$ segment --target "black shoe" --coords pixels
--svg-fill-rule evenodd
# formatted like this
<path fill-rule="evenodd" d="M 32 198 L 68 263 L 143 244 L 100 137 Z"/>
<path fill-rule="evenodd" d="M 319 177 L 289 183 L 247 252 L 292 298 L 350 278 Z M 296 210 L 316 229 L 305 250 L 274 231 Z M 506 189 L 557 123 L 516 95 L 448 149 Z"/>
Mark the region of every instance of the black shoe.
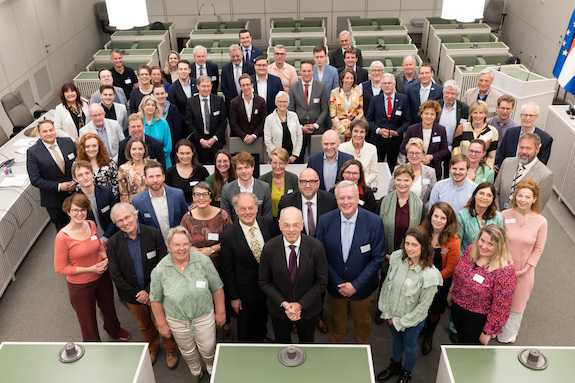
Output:
<path fill-rule="evenodd" d="M 266 336 L 262 339 L 263 344 L 264 343 L 273 343 L 276 342 L 272 339 Z"/>
<path fill-rule="evenodd" d="M 412 374 L 409 372 L 405 370 L 403 370 L 402 369 L 401 374 L 397 382 L 398 383 L 407 383 L 411 382 L 411 380 Z"/>
<path fill-rule="evenodd" d="M 385 320 L 381 318 L 382 312 L 379 310 L 377 310 L 377 311 L 374 318 L 375 324 L 377 324 L 379 325 L 384 323 L 385 321 Z"/>
<path fill-rule="evenodd" d="M 422 355 L 426 355 L 430 353 L 432 349 L 432 343 L 433 335 L 429 336 L 426 334 L 422 343 Z"/>
<path fill-rule="evenodd" d="M 390 363 L 388 367 L 377 375 L 377 381 L 382 382 L 388 381 L 391 377 L 395 375 L 399 375 L 402 371 L 402 366 L 401 362 L 396 362 L 390 359 Z"/>
<path fill-rule="evenodd" d="M 452 343 L 459 343 L 459 341 L 458 334 L 450 331 L 449 338 Z"/>

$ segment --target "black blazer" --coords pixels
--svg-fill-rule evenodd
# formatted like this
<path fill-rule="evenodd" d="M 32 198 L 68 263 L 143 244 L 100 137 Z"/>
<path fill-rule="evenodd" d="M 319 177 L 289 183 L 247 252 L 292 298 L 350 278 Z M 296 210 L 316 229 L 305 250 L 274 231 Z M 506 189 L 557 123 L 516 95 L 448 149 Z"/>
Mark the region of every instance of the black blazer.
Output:
<path fill-rule="evenodd" d="M 144 139 L 148 149 L 148 157 L 156 160 L 161 163 L 164 169 L 166 168 L 165 156 L 162 142 L 150 136 L 146 135 Z M 131 137 L 130 135 L 123 140 L 119 142 L 118 162 L 118 166 L 119 166 L 127 162 L 127 159 L 125 155 L 125 150 L 128 142 Z"/>
<path fill-rule="evenodd" d="M 315 226 L 317 229 L 317 224 L 320 216 L 328 212 L 338 208 L 334 193 L 333 194 L 320 189 L 317 194 L 317 217 L 315 217 Z M 278 216 L 283 208 L 292 206 L 297 208 L 305 214 L 302 204 L 302 197 L 301 192 L 298 190 L 292 193 L 282 196 L 278 206 Z M 308 234 L 305 226 L 301 233 Z"/>
<path fill-rule="evenodd" d="M 240 299 L 244 302 L 259 302 L 266 298 L 259 286 L 259 264 L 253 255 L 239 223 L 236 219 L 233 224 L 225 229 L 220 235 L 221 245 L 221 252 L 223 264 L 223 277 L 227 295 L 230 300 Z M 277 231 L 272 217 L 262 216 L 257 216 L 256 219 L 262 233 L 265 243 L 274 237 Z"/>
<path fill-rule="evenodd" d="M 185 118 L 186 130 L 184 134 L 187 137 L 199 148 L 200 143 L 200 139 L 209 139 L 214 136 L 218 138 L 218 142 L 222 147 L 225 142 L 225 130 L 227 126 L 227 114 L 224 105 L 224 99 L 220 96 L 211 94 L 209 102 L 210 104 L 210 131 L 208 135 L 204 134 L 204 123 L 202 115 L 202 110 L 203 106 L 200 102 L 200 96 L 196 95 L 187 100 L 187 105 Z"/>
<path fill-rule="evenodd" d="M 467 104 L 461 101 L 457 100 L 455 101 L 456 113 L 456 126 L 457 126 L 462 123 L 461 120 L 462 119 L 468 120 L 468 112 L 469 108 Z M 438 101 L 440 105 L 442 109 L 443 108 L 445 103 L 443 99 L 439 100 Z"/>
<path fill-rule="evenodd" d="M 497 151 L 496 164 L 499 168 L 504 160 L 509 157 L 515 157 L 517 153 L 517 149 L 521 130 L 521 126 L 517 126 L 509 129 L 506 132 Z M 549 134 L 536 127 L 534 133 L 538 134 L 541 140 L 541 146 L 537 158 L 546 166 L 550 156 L 553 139 Z"/>
<path fill-rule="evenodd" d="M 299 253 L 299 263 L 294 284 L 289 275 L 283 239 L 283 235 L 278 235 L 265 244 L 261 257 L 259 271 L 259 285 L 267 297 L 266 302 L 270 314 L 281 319 L 287 318 L 285 311 L 280 305 L 283 301 L 292 302 L 298 302 L 302 307 L 301 318 L 310 319 L 318 315 L 323 307 L 322 294 L 325 290 L 327 283 L 327 259 L 323 244 L 314 238 L 302 234 Z"/>
<path fill-rule="evenodd" d="M 178 78 L 168 89 L 168 100 L 177 107 L 179 111 L 181 116 L 185 116 L 186 106 L 187 97 L 182 87 L 180 80 Z M 196 82 L 194 78 L 190 77 L 191 88 L 191 92 L 192 96 L 198 93 Z"/>
<path fill-rule="evenodd" d="M 343 53 L 341 46 L 337 48 L 330 54 L 329 59 L 329 65 L 330 65 L 336 68 L 344 67 L 345 65 Z M 358 59 L 356 64 L 359 66 L 363 66 L 363 62 L 361 50 L 360 49 L 356 47 L 357 53 L 357 57 Z"/>
<path fill-rule="evenodd" d="M 94 192 L 97 206 L 92 206 L 92 210 L 88 210 L 86 219 L 96 222 L 94 215 L 94 211 L 97 212 L 99 220 L 104 230 L 103 236 L 109 239 L 118 230 L 116 225 L 112 221 L 110 215 L 111 209 L 117 201 L 113 194 L 112 189 L 106 186 L 94 185 L 95 187 Z M 81 188 L 76 194 L 83 194 Z"/>
<path fill-rule="evenodd" d="M 356 79 L 355 84 L 358 85 L 366 81 L 368 81 L 369 77 L 368 75 L 368 71 L 362 67 L 358 64 L 356 64 L 356 71 L 355 69 L 356 75 Z M 341 73 L 345 67 L 344 66 L 338 68 L 338 73 L 341 74 Z"/>
<path fill-rule="evenodd" d="M 211 77 L 212 83 L 212 93 L 217 94 L 219 83 L 219 72 L 218 65 L 210 61 L 206 61 L 205 65 L 207 73 L 206 74 Z M 191 63 L 191 72 L 190 77 L 196 80 L 196 74 L 197 70 L 196 63 Z"/>
<path fill-rule="evenodd" d="M 320 190 L 326 191 L 326 189 L 323 174 L 323 165 L 324 151 L 311 155 L 308 159 L 307 167 L 315 170 L 318 175 L 320 182 Z M 353 159 L 353 156 L 343 152 L 338 151 L 338 157 L 337 174 L 339 174 L 340 170 L 344 163 L 348 160 Z"/>
<path fill-rule="evenodd" d="M 421 122 L 421 119 L 418 115 L 421 104 L 420 97 L 419 93 L 421 88 L 421 83 L 415 83 L 406 88 L 406 94 L 408 98 L 410 104 L 411 116 L 411 122 L 414 123 Z M 428 97 L 428 100 L 438 100 L 442 99 L 443 95 L 443 87 L 435 83 L 432 83 Z"/>
<path fill-rule="evenodd" d="M 229 112 L 230 135 L 233 136 L 239 137 L 243 140 L 247 134 L 254 134 L 258 137 L 262 137 L 265 119 L 267 116 L 267 110 L 266 101 L 260 96 L 254 93 L 253 96 L 253 101 L 251 121 L 248 121 L 247 114 L 242 96 L 238 96 L 233 99 L 230 105 Z"/>
<path fill-rule="evenodd" d="M 369 106 L 371 101 L 374 96 L 373 93 L 372 84 L 370 80 L 368 80 L 361 83 L 363 100 L 363 106 L 364 116 L 366 116 L 369 109 Z"/>
<path fill-rule="evenodd" d="M 374 145 L 379 146 L 383 145 L 386 139 L 376 133 L 378 128 L 383 128 L 397 131 L 399 136 L 403 134 L 411 124 L 410 115 L 410 106 L 407 97 L 401 93 L 395 92 L 395 97 L 391 117 L 388 121 L 385 106 L 385 96 L 382 90 L 378 95 L 373 97 L 371 100 L 366 118 L 369 124 L 370 132 L 370 140 Z"/>
<path fill-rule="evenodd" d="M 71 167 L 76 158 L 76 147 L 71 138 L 65 137 L 57 137 L 56 141 L 62 153 L 65 167 L 65 171 L 63 174 L 43 142 L 39 140 L 33 146 L 28 149 L 26 162 L 28 174 L 31 184 L 40 190 L 41 206 L 48 208 L 61 208 L 63 201 L 71 194 L 67 191 L 58 191 L 58 186 L 60 183 L 72 181 Z"/>
<path fill-rule="evenodd" d="M 170 104 L 168 111 L 168 115 L 166 116 L 166 120 L 170 128 L 172 139 L 173 146 L 182 138 L 183 121 L 183 117 L 180 113 L 178 109 L 175 104 Z"/>
<path fill-rule="evenodd" d="M 233 72 L 233 63 L 229 62 L 222 67 L 221 76 L 221 90 L 224 95 L 226 107 L 229 115 L 229 109 L 231 101 L 235 98 L 238 94 L 234 79 Z M 247 73 L 251 75 L 255 74 L 254 64 L 250 62 L 242 62 L 242 74 Z"/>
<path fill-rule="evenodd" d="M 267 92 L 266 96 L 267 114 L 271 114 L 276 108 L 275 101 L 276 94 L 284 90 L 284 88 L 280 78 L 274 75 L 268 74 L 267 77 Z M 254 93 L 258 95 L 257 79 L 257 75 L 253 73 L 252 77 L 254 86 Z"/>
<path fill-rule="evenodd" d="M 109 263 L 110 275 L 116 286 L 120 298 L 131 304 L 141 304 L 136 300 L 136 296 L 142 289 L 149 292 L 150 278 L 151 272 L 159 262 L 168 252 L 161 233 L 159 229 L 138 223 L 140 231 L 140 243 L 142 264 L 144 268 L 144 276 L 145 286 L 139 286 L 137 279 L 133 261 L 129 251 L 126 238 L 124 236 L 124 232 L 120 231 L 113 235 L 107 243 L 107 252 Z"/>

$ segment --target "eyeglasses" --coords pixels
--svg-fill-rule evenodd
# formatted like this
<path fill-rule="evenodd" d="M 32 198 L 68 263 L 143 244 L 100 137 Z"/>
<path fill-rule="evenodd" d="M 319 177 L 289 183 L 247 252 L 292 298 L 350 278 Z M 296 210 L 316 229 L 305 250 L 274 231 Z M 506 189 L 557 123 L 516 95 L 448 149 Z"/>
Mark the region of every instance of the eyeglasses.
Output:
<path fill-rule="evenodd" d="M 209 192 L 200 193 L 198 192 L 194 192 L 193 195 L 193 197 L 200 199 L 201 198 L 207 198 L 212 194 Z"/>
<path fill-rule="evenodd" d="M 319 180 L 299 180 L 299 184 L 302 186 L 315 186 Z"/>
<path fill-rule="evenodd" d="M 410 156 L 414 157 L 418 157 L 422 155 L 422 152 L 407 152 L 407 155 Z"/>
<path fill-rule="evenodd" d="M 187 243 L 175 243 L 169 244 L 172 246 L 177 249 L 182 248 L 187 248 L 191 247 L 191 243 L 189 242 L 185 242 Z"/>
<path fill-rule="evenodd" d="M 535 118 L 538 116 L 535 114 L 525 114 L 521 113 L 520 116 L 526 118 L 530 119 Z"/>
<path fill-rule="evenodd" d="M 468 149 L 468 154 L 472 154 L 479 155 L 483 153 L 483 151 L 479 151 L 470 149 Z"/>
<path fill-rule="evenodd" d="M 79 209 L 73 208 L 75 209 L 70 209 L 71 214 L 74 214 L 75 215 L 79 213 L 84 213 L 88 211 L 85 209 Z"/>
<path fill-rule="evenodd" d="M 273 54 L 275 55 L 282 56 L 286 55 L 286 53 L 278 52 L 274 52 Z"/>
<path fill-rule="evenodd" d="M 349 171 L 345 171 L 344 170 L 343 175 L 348 176 L 359 176 L 360 174 L 360 172 L 353 172 Z"/>

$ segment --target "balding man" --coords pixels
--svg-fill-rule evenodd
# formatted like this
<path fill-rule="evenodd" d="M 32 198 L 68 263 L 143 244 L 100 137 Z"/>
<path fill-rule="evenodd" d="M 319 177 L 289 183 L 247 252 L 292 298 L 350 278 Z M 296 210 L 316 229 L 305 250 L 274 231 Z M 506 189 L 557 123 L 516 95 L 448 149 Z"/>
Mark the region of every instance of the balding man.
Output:
<path fill-rule="evenodd" d="M 346 30 L 342 30 L 339 35 L 339 40 L 341 48 L 337 49 L 332 52 L 330 56 L 330 60 L 329 64 L 336 68 L 340 68 L 345 66 L 344 55 L 346 50 L 351 47 L 351 43 L 352 41 L 351 37 L 350 32 Z M 361 50 L 356 48 L 357 52 L 357 65 L 363 66 L 363 61 L 362 57 Z"/>
<path fill-rule="evenodd" d="M 405 94 L 407 87 L 413 84 L 419 83 L 419 80 L 416 68 L 417 63 L 415 57 L 410 55 L 404 57 L 402 64 L 403 71 L 395 74 L 396 82 L 396 88 L 399 93 Z"/>
<path fill-rule="evenodd" d="M 122 128 L 118 122 L 114 120 L 106 119 L 104 110 L 102 106 L 98 104 L 91 104 L 89 108 L 89 114 L 91 121 L 79 130 L 79 134 L 80 138 L 88 133 L 93 133 L 98 135 L 103 142 L 106 149 L 109 155 L 116 163 L 118 162 L 119 144 L 125 137 Z"/>
<path fill-rule="evenodd" d="M 229 107 L 232 99 L 241 94 L 239 79 L 244 72 L 250 75 L 256 74 L 253 63 L 243 60 L 242 48 L 236 44 L 232 44 L 229 49 L 229 53 L 231 61 L 223 66 L 221 76 L 221 90 L 225 98 L 226 108 L 229 116 Z"/>
<path fill-rule="evenodd" d="M 207 60 L 207 51 L 205 47 L 201 45 L 194 46 L 193 52 L 194 62 L 191 66 L 191 72 L 190 77 L 196 80 L 196 83 L 198 83 L 197 79 L 201 76 L 205 75 L 209 76 L 212 84 L 212 88 L 211 93 L 216 94 L 218 89 L 219 83 L 219 70 L 217 64 Z"/>
<path fill-rule="evenodd" d="M 320 188 L 325 191 L 329 191 L 337 182 L 337 177 L 342 166 L 347 160 L 353 159 L 353 156 L 339 151 L 338 149 L 341 142 L 337 133 L 333 130 L 328 130 L 323 133 L 321 142 L 323 151 L 315 154 L 309 157 L 307 167 L 313 169 L 317 172 L 320 183 Z"/>
<path fill-rule="evenodd" d="M 502 96 L 502 93 L 496 90 L 491 88 L 492 83 L 494 78 L 494 74 L 491 70 L 486 68 L 479 72 L 478 79 L 478 87 L 472 88 L 467 90 L 462 97 L 462 101 L 469 105 L 478 100 L 486 101 L 488 108 L 488 118 L 495 116 L 498 98 Z"/>
<path fill-rule="evenodd" d="M 113 49 L 110 56 L 110 60 L 113 64 L 113 67 L 109 69 L 113 77 L 113 85 L 122 88 L 126 97 L 129 102 L 131 90 L 135 87 L 138 87 L 138 79 L 135 72 L 132 68 L 125 66 L 123 60 L 123 55 L 122 51 L 117 49 Z"/>
<path fill-rule="evenodd" d="M 113 86 L 113 77 L 111 71 L 107 69 L 101 69 L 98 74 L 99 77 L 100 85 L 109 85 L 114 87 L 115 93 L 115 97 L 113 101 L 117 103 L 122 103 L 128 110 L 128 103 L 126 97 L 122 88 L 121 87 Z M 92 94 L 90 100 L 90 104 L 99 103 L 101 102 L 100 93 L 99 89 Z"/>

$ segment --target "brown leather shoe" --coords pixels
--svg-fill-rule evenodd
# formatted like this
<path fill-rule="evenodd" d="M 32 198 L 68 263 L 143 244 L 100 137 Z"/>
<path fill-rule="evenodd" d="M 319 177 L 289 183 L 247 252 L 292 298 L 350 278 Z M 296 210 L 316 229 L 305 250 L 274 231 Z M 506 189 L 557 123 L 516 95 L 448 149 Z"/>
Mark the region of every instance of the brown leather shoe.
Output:
<path fill-rule="evenodd" d="M 171 353 L 167 353 L 166 358 L 167 367 L 171 370 L 175 369 L 177 367 L 179 360 L 177 352 L 173 352 Z"/>
<path fill-rule="evenodd" d="M 150 356 L 151 364 L 153 365 L 155 364 L 158 352 L 158 350 L 154 350 L 156 351 L 150 351 Z"/>
<path fill-rule="evenodd" d="M 323 334 L 327 334 L 329 330 L 328 325 L 324 318 L 321 316 L 319 316 L 317 322 L 317 326 L 319 331 Z"/>

